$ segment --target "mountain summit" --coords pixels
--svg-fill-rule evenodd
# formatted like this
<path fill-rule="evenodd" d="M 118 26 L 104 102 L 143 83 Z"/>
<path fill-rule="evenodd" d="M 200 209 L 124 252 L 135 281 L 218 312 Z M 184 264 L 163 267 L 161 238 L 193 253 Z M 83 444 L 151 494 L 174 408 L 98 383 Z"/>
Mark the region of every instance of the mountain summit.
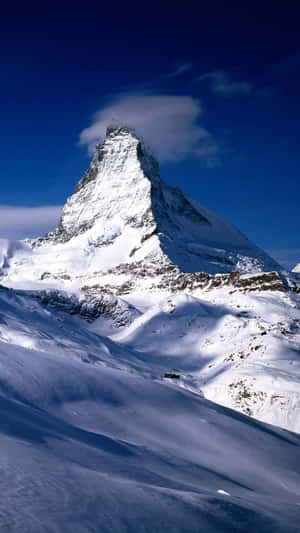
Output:
<path fill-rule="evenodd" d="M 151 197 L 153 190 L 160 190 L 161 184 L 158 169 L 158 164 L 151 154 L 146 150 L 144 143 L 140 140 L 132 129 L 124 126 L 108 126 L 105 141 L 96 146 L 96 150 L 89 167 L 77 185 L 73 194 L 67 201 L 63 209 L 59 227 L 48 236 L 55 242 L 67 242 L 73 237 L 97 227 L 97 242 L 101 243 L 114 240 L 118 237 L 125 226 L 132 227 L 153 227 L 155 222 L 151 212 Z"/>
<path fill-rule="evenodd" d="M 108 127 L 105 140 L 97 146 L 90 165 L 64 206 L 59 226 L 42 241 L 55 244 L 69 244 L 78 238 L 103 250 L 99 256 L 99 266 L 105 268 L 138 261 L 156 261 L 169 262 L 177 266 L 183 272 L 205 271 L 210 273 L 227 272 L 238 269 L 243 272 L 253 272 L 278 269 L 278 265 L 266 254 L 255 246 L 232 225 L 188 199 L 180 189 L 168 186 L 160 179 L 158 163 L 144 143 L 132 129 L 126 126 L 113 125 Z"/>

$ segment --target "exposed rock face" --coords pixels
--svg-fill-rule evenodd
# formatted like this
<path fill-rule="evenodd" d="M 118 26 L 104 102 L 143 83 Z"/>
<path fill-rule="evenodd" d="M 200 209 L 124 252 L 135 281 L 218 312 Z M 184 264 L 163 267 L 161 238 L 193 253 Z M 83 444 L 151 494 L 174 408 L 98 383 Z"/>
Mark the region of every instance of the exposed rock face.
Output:
<path fill-rule="evenodd" d="M 174 293 L 179 293 L 183 291 L 192 292 L 198 289 L 210 290 L 227 286 L 233 291 L 238 289 L 245 292 L 260 291 L 276 291 L 285 292 L 286 288 L 280 276 L 277 272 L 269 272 L 257 274 L 252 276 L 242 277 L 238 271 L 234 271 L 228 274 L 221 274 L 211 275 L 204 272 L 188 273 L 181 273 L 178 268 L 170 266 L 164 269 L 159 267 L 151 269 L 155 280 L 150 287 L 150 291 L 168 291 Z M 100 294 L 102 293 L 120 295 L 125 295 L 131 293 L 134 289 L 137 283 L 137 279 L 149 276 L 149 271 L 144 270 L 141 264 L 140 268 L 136 267 L 134 275 L 118 286 L 103 283 L 103 284 L 86 285 L 82 287 L 82 291 L 89 294 Z M 120 265 L 119 272 L 126 272 L 132 269 L 132 265 Z"/>
<path fill-rule="evenodd" d="M 188 289 L 193 290 L 198 288 L 211 289 L 227 286 L 237 289 L 249 292 L 258 290 L 263 291 L 267 290 L 284 292 L 285 290 L 284 283 L 277 272 L 271 272 L 248 276 L 243 278 L 238 271 L 236 271 L 229 274 L 218 274 L 213 276 L 205 273 L 199 273 L 189 274 L 181 273 L 174 281 L 172 285 L 172 291 L 175 292 Z"/>
<path fill-rule="evenodd" d="M 112 319 L 117 327 L 123 327 L 131 323 L 138 315 L 137 310 L 132 306 L 123 300 L 107 294 L 91 295 L 86 294 L 79 297 L 75 295 L 71 295 L 65 292 L 52 290 L 47 291 L 39 291 L 24 293 L 41 302 L 44 305 L 53 309 L 67 313 L 71 315 L 77 315 L 91 323 L 101 316 Z M 15 294 L 23 294 L 20 291 Z"/>

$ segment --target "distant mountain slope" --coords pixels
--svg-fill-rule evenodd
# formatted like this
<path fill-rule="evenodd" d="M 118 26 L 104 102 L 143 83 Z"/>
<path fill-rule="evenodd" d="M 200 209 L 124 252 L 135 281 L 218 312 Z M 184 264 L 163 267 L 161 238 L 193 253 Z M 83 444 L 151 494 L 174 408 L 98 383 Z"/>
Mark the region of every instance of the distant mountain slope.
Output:
<path fill-rule="evenodd" d="M 292 270 L 292 272 L 296 273 L 300 273 L 300 263 L 298 263 Z"/>

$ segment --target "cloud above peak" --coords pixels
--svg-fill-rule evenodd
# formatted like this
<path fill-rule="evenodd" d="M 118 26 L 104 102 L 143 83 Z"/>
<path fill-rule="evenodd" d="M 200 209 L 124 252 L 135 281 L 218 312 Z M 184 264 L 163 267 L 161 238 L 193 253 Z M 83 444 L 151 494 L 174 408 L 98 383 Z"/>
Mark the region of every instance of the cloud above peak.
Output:
<path fill-rule="evenodd" d="M 88 147 L 89 153 L 93 153 L 96 144 L 105 137 L 106 127 L 113 121 L 119 122 L 135 129 L 137 133 L 141 135 L 161 162 L 180 160 L 190 156 L 199 157 L 208 167 L 217 165 L 219 158 L 219 145 L 212 135 L 200 122 L 203 111 L 201 103 L 195 98 L 188 96 L 180 96 L 156 93 L 124 93 L 118 95 L 107 105 L 95 113 L 91 125 L 83 130 L 80 135 L 80 144 Z"/>
<path fill-rule="evenodd" d="M 211 90 L 216 94 L 222 95 L 226 97 L 230 97 L 237 94 L 242 94 L 246 95 L 251 93 L 253 88 L 252 84 L 244 81 L 233 81 L 231 76 L 228 72 L 221 70 L 217 70 L 205 74 L 199 77 L 197 81 L 209 80 Z"/>

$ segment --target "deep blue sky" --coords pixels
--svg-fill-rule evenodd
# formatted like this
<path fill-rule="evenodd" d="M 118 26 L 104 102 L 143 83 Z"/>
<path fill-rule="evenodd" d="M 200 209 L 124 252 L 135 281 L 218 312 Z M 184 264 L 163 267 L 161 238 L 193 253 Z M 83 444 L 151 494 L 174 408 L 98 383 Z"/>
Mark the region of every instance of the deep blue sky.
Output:
<path fill-rule="evenodd" d="M 188 152 L 181 161 L 166 161 L 161 164 L 161 176 L 170 184 L 179 186 L 200 203 L 230 220 L 251 239 L 287 264 L 300 262 L 299 214 L 300 170 L 299 130 L 300 120 L 300 58 L 299 17 L 294 3 L 282 3 L 277 7 L 267 2 L 210 2 L 209 7 L 203 2 L 183 2 L 177 9 L 172 2 L 134 2 L 112 3 L 111 7 L 100 2 L 70 3 L 63 2 L 44 7 L 43 2 L 14 3 L 10 12 L 2 8 L 0 25 L 1 49 L 0 92 L 2 133 L 1 140 L 1 205 L 20 206 L 62 205 L 88 164 L 87 148 L 78 145 L 79 133 L 90 125 L 92 114 L 110 104 L 120 94 L 136 94 L 185 96 L 200 102 L 202 113 L 199 122 L 209 133 L 219 151 L 213 164 Z"/>

